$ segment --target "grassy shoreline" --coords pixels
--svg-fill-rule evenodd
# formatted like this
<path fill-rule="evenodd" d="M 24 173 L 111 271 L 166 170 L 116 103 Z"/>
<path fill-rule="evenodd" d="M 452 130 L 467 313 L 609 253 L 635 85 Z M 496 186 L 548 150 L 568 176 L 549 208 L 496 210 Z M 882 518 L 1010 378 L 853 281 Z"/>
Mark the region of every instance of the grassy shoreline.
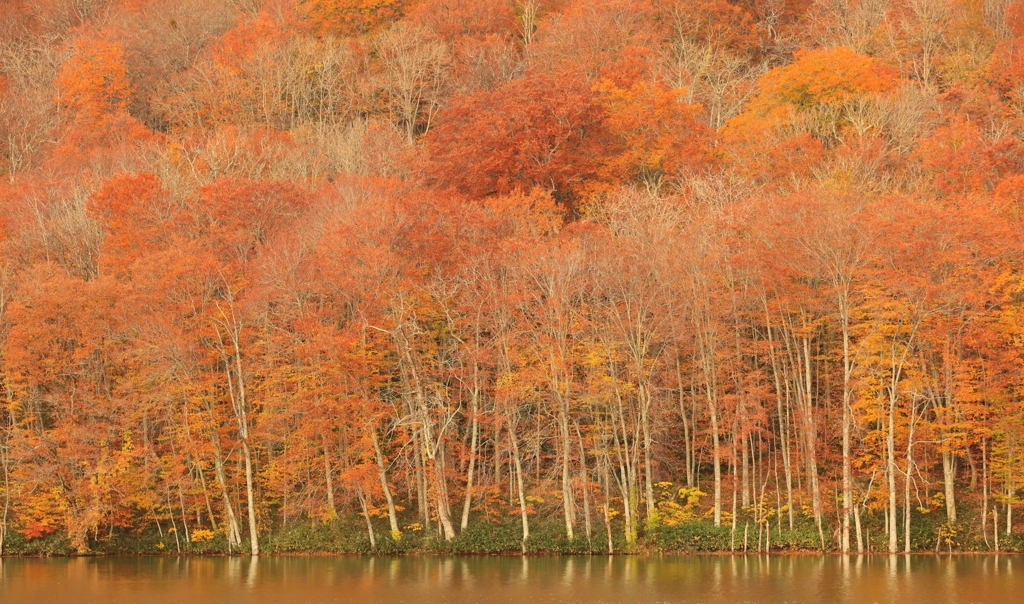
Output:
<path fill-rule="evenodd" d="M 633 544 L 627 544 L 621 528 L 613 525 L 611 553 L 608 546 L 608 535 L 603 525 L 595 525 L 588 540 L 581 526 L 573 540 L 566 537 L 564 525 L 555 519 L 534 519 L 525 547 L 521 539 L 521 527 L 517 521 L 472 523 L 449 543 L 439 538 L 436 534 L 413 525 L 395 540 L 384 526 L 375 526 L 375 542 L 372 546 L 363 519 L 356 517 L 343 517 L 327 523 L 306 521 L 294 523 L 260 535 L 263 555 L 539 555 L 676 554 L 795 553 L 839 553 L 828 533 L 823 549 L 816 528 L 806 519 L 789 529 L 772 524 L 770 546 L 766 540 L 763 526 L 759 534 L 756 523 L 738 522 L 735 531 L 731 525 L 716 527 L 710 522 L 698 521 L 672 526 L 654 524 L 646 526 Z M 141 533 L 110 531 L 90 540 L 88 553 L 75 551 L 67 537 L 57 532 L 31 540 L 15 531 L 8 533 L 4 549 L 4 556 L 249 555 L 248 541 L 230 550 L 223 534 L 206 531 L 198 535 L 209 539 L 192 541 L 173 527 L 154 527 Z M 911 536 L 911 553 L 996 553 L 991 535 L 981 535 L 973 518 L 967 517 L 955 526 L 927 520 L 915 523 Z M 864 528 L 869 539 L 866 554 L 888 554 L 881 523 L 867 521 Z M 1024 553 L 1024 536 L 1000 534 L 1000 553 Z M 191 531 L 190 535 L 194 540 L 198 531 Z"/>

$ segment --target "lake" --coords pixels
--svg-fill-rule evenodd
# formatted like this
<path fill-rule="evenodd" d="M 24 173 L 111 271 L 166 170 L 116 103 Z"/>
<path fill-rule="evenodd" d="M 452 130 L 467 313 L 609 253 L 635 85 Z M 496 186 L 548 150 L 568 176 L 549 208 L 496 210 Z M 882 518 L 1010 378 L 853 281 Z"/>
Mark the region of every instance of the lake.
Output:
<path fill-rule="evenodd" d="M 0 602 L 44 604 L 143 603 L 151 604 L 389 602 L 518 602 L 563 603 L 576 602 L 749 603 L 874 602 L 925 603 L 1007 603 L 1024 601 L 1024 556 L 997 555 L 890 555 L 670 556 L 565 557 L 317 557 L 265 556 L 258 559 L 213 557 L 22 559 L 0 560 Z"/>

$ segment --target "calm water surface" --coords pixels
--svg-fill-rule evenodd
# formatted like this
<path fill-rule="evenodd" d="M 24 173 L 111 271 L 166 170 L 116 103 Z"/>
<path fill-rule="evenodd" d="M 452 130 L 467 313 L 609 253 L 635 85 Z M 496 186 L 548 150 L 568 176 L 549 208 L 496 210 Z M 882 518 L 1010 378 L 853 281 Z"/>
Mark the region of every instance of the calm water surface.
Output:
<path fill-rule="evenodd" d="M 419 557 L 397 558 L 345 557 L 181 558 L 6 559 L 0 561 L 0 602 L 44 604 L 143 603 L 151 604 L 373 602 L 542 602 L 783 603 L 838 602 L 847 603 L 1024 603 L 1024 556 L 889 556 L 654 556 L 521 558 L 517 557 Z"/>

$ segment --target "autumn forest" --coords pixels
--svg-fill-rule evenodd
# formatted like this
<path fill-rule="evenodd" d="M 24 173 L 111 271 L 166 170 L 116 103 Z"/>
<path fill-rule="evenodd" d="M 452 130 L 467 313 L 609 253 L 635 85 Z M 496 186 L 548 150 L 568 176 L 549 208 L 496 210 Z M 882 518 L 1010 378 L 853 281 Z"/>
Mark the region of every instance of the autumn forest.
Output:
<path fill-rule="evenodd" d="M 1024 551 L 1024 245 L 1024 0 L 3 0 L 0 17 L 0 554 L 341 552 L 616 553 L 663 551 Z"/>

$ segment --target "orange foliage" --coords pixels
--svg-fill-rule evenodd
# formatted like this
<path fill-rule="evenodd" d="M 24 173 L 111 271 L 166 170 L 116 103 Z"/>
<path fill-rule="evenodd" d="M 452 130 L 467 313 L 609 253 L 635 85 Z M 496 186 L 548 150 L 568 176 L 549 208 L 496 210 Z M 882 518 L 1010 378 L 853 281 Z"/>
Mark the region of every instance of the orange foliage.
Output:
<path fill-rule="evenodd" d="M 1006 23 L 1011 32 L 1018 37 L 1024 37 L 1024 1 L 1018 0 L 1006 8 Z"/>
<path fill-rule="evenodd" d="M 439 125 L 425 136 L 425 144 L 429 154 L 426 178 L 440 187 L 449 187 L 467 196 L 478 197 L 508 193 L 517 188 L 543 187 L 551 190 L 560 198 L 570 198 L 575 188 L 594 175 L 597 169 L 602 134 L 601 113 L 590 92 L 580 80 L 566 76 L 557 77 L 535 72 L 492 91 L 484 91 L 457 99 L 441 114 Z"/>
<path fill-rule="evenodd" d="M 988 67 L 988 73 L 994 88 L 999 94 L 1009 102 L 1018 104 L 1024 102 L 1024 34 L 1020 34 L 1018 37 L 1001 42 L 993 54 Z"/>
<path fill-rule="evenodd" d="M 312 31 L 319 33 L 346 36 L 356 36 L 370 33 L 401 18 L 411 3 L 407 0 L 298 0 L 297 12 L 306 19 L 307 25 Z"/>
<path fill-rule="evenodd" d="M 748 7 L 729 0 L 671 0 L 657 3 L 657 8 L 662 15 L 661 19 L 672 21 L 674 27 L 680 28 L 687 37 L 736 52 L 753 53 L 758 45 L 758 29 Z"/>
<path fill-rule="evenodd" d="M 933 135 L 922 141 L 917 153 L 926 172 L 933 177 L 936 190 L 941 195 L 976 193 L 981 194 L 990 192 L 1006 174 L 1024 170 L 1024 156 L 1018 142 L 1010 136 L 994 141 L 986 141 L 975 123 L 961 118 L 956 119 L 936 130 Z"/>
<path fill-rule="evenodd" d="M 126 111 L 129 101 L 134 89 L 128 77 L 124 50 L 121 44 L 102 40 L 85 41 L 80 40 L 75 43 L 75 51 L 72 57 L 61 66 L 57 80 L 60 100 L 72 113 L 80 124 L 96 129 L 104 127 L 111 118 Z"/>
<path fill-rule="evenodd" d="M 542 21 L 535 35 L 536 39 L 532 52 L 538 67 L 559 72 L 582 73 L 589 79 L 606 78 L 625 88 L 647 75 L 650 68 L 654 10 L 650 0 L 576 0 L 568 5 L 561 15 Z"/>
<path fill-rule="evenodd" d="M 638 180 L 653 183 L 664 177 L 672 177 L 685 169 L 696 170 L 706 165 L 710 158 L 711 134 L 698 120 L 702 108 L 684 103 L 685 90 L 672 90 L 660 83 L 639 82 L 626 89 L 619 88 L 612 82 L 604 80 L 594 86 L 599 101 L 606 109 L 605 126 L 615 139 L 619 147 L 607 161 L 606 168 L 609 176 L 618 181 Z"/>
<path fill-rule="evenodd" d="M 806 178 L 828 144 L 840 137 L 846 125 L 845 110 L 851 103 L 892 89 L 896 82 L 893 73 L 869 57 L 858 54 L 847 48 L 798 52 L 795 63 L 770 70 L 758 80 L 758 91 L 739 116 L 730 119 L 721 133 L 728 144 L 728 152 L 745 171 L 756 171 L 761 166 L 759 178 L 767 182 L 785 181 L 784 173 Z"/>
<path fill-rule="evenodd" d="M 404 531 L 454 537 L 513 517 L 526 552 L 531 524 L 562 525 L 571 548 L 657 548 L 685 491 L 688 522 L 754 527 L 760 549 L 765 524 L 808 549 L 988 548 L 993 507 L 1005 542 L 1020 545 L 1019 508 L 1024 464 L 1024 278 L 1024 1 L 934 0 L 907 3 L 788 0 L 0 0 L 0 325 L 0 531 L 20 553 L 67 543 L 76 551 L 111 551 L 127 538 L 181 552 L 230 551 L 282 527 L 348 531 L 355 517 L 375 552 L 405 551 Z"/>
<path fill-rule="evenodd" d="M 506 0 L 421 0 L 409 12 L 409 19 L 428 27 L 443 38 L 453 40 L 463 37 L 485 37 L 489 35 L 511 34 L 515 27 L 515 16 L 510 2 Z"/>
<path fill-rule="evenodd" d="M 132 264 L 141 257 L 161 248 L 173 232 L 172 225 L 177 222 L 180 228 L 182 219 L 159 180 L 152 173 L 135 176 L 121 175 L 113 178 L 89 199 L 89 209 L 99 222 L 105 233 L 104 245 L 100 259 L 100 273 L 110 270 L 116 275 L 123 277 Z"/>
<path fill-rule="evenodd" d="M 86 163 L 102 164 L 106 159 L 116 157 L 119 153 L 131 153 L 129 148 L 150 137 L 148 130 L 127 112 L 135 88 L 129 80 L 124 50 L 120 43 L 98 39 L 89 41 L 76 41 L 74 54 L 60 67 L 56 81 L 59 104 L 64 106 L 73 117 L 66 133 L 51 161 L 51 165 L 73 170 Z"/>
<path fill-rule="evenodd" d="M 871 58 L 857 53 L 849 48 L 841 47 L 827 50 L 806 50 L 798 52 L 792 64 L 772 69 L 759 80 L 759 93 L 751 102 L 749 110 L 763 115 L 785 106 L 791 106 L 799 111 L 821 105 L 837 107 L 859 96 L 889 90 L 895 85 L 894 73 Z"/>

